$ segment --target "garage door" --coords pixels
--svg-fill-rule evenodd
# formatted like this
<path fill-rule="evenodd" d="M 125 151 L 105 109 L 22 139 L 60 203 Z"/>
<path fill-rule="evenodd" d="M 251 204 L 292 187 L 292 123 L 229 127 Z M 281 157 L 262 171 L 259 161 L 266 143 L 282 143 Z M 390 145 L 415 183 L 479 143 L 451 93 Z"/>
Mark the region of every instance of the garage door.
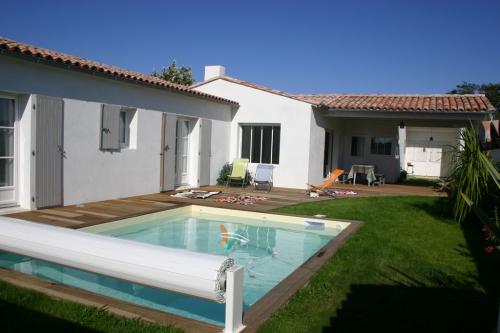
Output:
<path fill-rule="evenodd" d="M 433 128 L 432 130 L 428 128 L 408 128 L 407 131 L 405 163 L 408 174 L 413 175 L 437 177 L 445 177 L 449 175 L 450 169 L 450 152 L 453 146 L 457 144 L 457 129 L 439 129 Z"/>

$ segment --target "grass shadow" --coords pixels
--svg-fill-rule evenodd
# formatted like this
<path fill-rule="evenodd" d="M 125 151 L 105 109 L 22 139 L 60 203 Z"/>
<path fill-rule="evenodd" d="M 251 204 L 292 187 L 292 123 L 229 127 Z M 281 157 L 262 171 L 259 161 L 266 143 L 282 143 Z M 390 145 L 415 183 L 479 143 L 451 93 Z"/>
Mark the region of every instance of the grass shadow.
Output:
<path fill-rule="evenodd" d="M 428 187 L 438 187 L 442 180 L 438 179 L 427 178 L 409 177 L 400 183 L 400 184 L 405 185 L 415 186 Z"/>
<path fill-rule="evenodd" d="M 425 274 L 425 279 L 420 279 L 405 273 L 395 267 L 389 266 L 391 274 L 384 277 L 395 285 L 384 285 L 358 284 L 352 285 L 349 293 L 334 317 L 330 321 L 330 326 L 324 328 L 323 332 L 427 332 L 484 332 L 489 333 L 495 325 L 497 300 L 489 295 L 474 290 L 472 285 L 465 284 L 452 276 L 445 274 L 438 270 L 433 271 L 432 274 Z"/>
<path fill-rule="evenodd" d="M 351 289 L 341 307 L 330 321 L 330 325 L 324 328 L 322 332 L 349 332 L 353 333 L 362 332 L 489 332 L 495 327 L 496 300 L 489 296 L 470 289 L 395 285 L 352 285 Z"/>
<path fill-rule="evenodd" d="M 455 223 L 452 219 L 452 204 L 449 199 L 444 197 L 441 197 L 436 200 L 431 202 L 420 202 L 410 203 L 409 205 L 420 210 L 422 210 L 431 216 L 439 219 L 444 222 Z"/>
<path fill-rule="evenodd" d="M 478 274 L 479 281 L 487 293 L 498 300 L 500 300 L 500 255 L 499 250 L 489 255 L 485 250 L 486 244 L 484 240 L 485 235 L 483 233 L 480 229 L 480 223 L 473 221 L 463 223 L 462 230 L 464 234 L 467 245 L 473 261 L 475 262 Z"/>
<path fill-rule="evenodd" d="M 0 300 L 0 315 L 1 331 L 2 333 L 19 332 L 54 332 L 52 333 L 62 332 L 93 333 L 98 331 L 80 325 L 76 323 L 26 308 L 16 304 Z"/>

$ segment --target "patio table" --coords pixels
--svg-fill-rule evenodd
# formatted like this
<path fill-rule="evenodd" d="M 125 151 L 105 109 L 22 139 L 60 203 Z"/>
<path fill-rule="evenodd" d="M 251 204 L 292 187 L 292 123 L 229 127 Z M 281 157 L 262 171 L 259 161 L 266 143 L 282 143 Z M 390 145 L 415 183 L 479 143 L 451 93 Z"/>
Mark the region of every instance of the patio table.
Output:
<path fill-rule="evenodd" d="M 348 175 L 348 179 L 353 179 L 353 185 L 357 184 L 356 183 L 356 177 L 357 173 L 361 173 L 365 174 L 369 185 L 375 181 L 376 180 L 375 173 L 375 166 L 373 165 L 352 165 Z"/>

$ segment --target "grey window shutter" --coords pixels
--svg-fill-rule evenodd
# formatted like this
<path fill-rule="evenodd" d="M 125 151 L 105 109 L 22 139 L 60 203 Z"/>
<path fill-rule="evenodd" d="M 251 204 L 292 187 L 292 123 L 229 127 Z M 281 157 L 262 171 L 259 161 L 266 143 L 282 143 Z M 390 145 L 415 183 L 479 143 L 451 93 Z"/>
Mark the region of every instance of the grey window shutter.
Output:
<path fill-rule="evenodd" d="M 121 108 L 120 106 L 112 105 L 108 105 L 104 104 L 102 107 L 101 118 L 101 143 L 100 150 L 120 150 L 119 135 L 119 119 Z"/>
<path fill-rule="evenodd" d="M 63 159 L 64 155 L 63 138 L 64 119 L 63 115 L 64 103 L 62 98 L 37 95 L 36 100 L 35 116 L 36 122 L 36 146 L 35 163 L 36 167 L 35 198 L 35 203 L 37 208 L 59 206 L 63 204 Z"/>

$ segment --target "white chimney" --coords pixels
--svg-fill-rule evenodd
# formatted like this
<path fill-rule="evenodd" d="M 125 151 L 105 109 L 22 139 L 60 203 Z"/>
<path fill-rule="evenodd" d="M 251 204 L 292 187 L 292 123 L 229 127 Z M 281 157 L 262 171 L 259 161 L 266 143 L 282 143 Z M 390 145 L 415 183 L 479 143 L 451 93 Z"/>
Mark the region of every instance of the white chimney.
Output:
<path fill-rule="evenodd" d="M 205 72 L 204 79 L 205 81 L 208 80 L 218 77 L 224 76 L 225 74 L 225 67 L 218 65 L 214 65 L 212 66 L 205 66 Z"/>

